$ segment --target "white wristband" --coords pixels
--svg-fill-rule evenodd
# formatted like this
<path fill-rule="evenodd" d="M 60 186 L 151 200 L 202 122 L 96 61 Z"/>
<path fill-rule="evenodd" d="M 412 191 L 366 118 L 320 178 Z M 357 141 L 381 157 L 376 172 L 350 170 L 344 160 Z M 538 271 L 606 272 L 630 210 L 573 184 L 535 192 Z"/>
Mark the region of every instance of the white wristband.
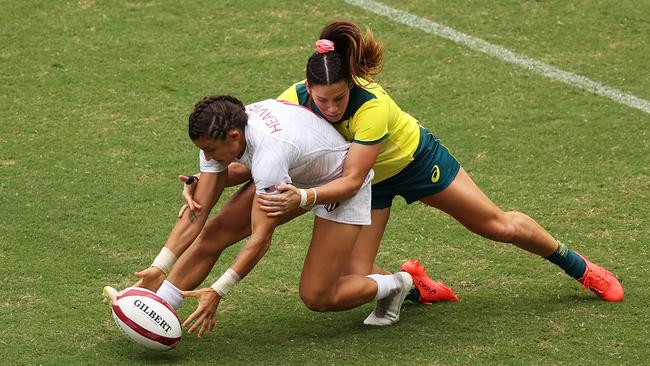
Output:
<path fill-rule="evenodd" d="M 175 254 L 171 250 L 166 247 L 163 247 L 160 252 L 154 260 L 151 266 L 155 267 L 159 269 L 166 275 L 170 272 L 173 266 L 177 259 Z"/>
<path fill-rule="evenodd" d="M 299 189 L 299 191 L 301 198 L 299 206 L 300 208 L 307 209 L 306 207 L 307 199 L 307 193 L 305 189 Z"/>
<path fill-rule="evenodd" d="M 237 273 L 233 269 L 229 268 L 219 279 L 210 286 L 213 289 L 222 297 L 224 297 L 241 279 Z"/>
<path fill-rule="evenodd" d="M 312 208 L 316 205 L 317 201 L 317 193 L 316 188 L 311 188 L 314 194 L 314 197 L 313 202 L 311 206 Z"/>

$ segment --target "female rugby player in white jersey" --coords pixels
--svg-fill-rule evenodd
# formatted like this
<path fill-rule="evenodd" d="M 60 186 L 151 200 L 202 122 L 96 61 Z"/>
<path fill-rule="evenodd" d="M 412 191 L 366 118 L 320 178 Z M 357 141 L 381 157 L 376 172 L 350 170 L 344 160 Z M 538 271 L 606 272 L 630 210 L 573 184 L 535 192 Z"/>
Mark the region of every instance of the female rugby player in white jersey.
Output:
<path fill-rule="evenodd" d="M 313 208 L 315 216 L 312 237 L 302 271 L 300 283 L 300 297 L 310 309 L 318 311 L 334 311 L 350 309 L 378 299 L 377 310 L 366 319 L 366 324 L 387 325 L 398 321 L 400 308 L 413 283 L 411 275 L 404 271 L 389 275 L 373 275 L 345 274 L 345 268 L 362 226 L 370 224 L 370 184 L 373 174 L 346 159 L 349 144 L 331 125 L 307 109 L 291 103 L 268 100 L 244 106 L 238 99 L 228 96 L 212 96 L 199 101 L 189 119 L 189 136 L 200 151 L 201 176 L 194 197 L 204 208 L 199 212 L 187 212 L 173 229 L 165 245 L 150 268 L 137 274 L 142 279 L 137 285 L 154 290 L 159 288 L 165 276 L 202 230 L 210 210 L 218 200 L 228 178 L 228 164 L 238 161 L 250 169 L 256 193 L 273 194 L 278 185 L 288 183 L 299 187 L 303 198 L 299 209 L 280 217 L 269 217 L 255 200 L 250 207 L 250 200 L 230 200 L 223 210 L 250 210 L 251 235 L 228 270 L 210 288 L 183 292 L 176 290 L 168 282 L 158 293 L 175 307 L 179 306 L 183 296 L 197 297 L 199 304 L 196 311 L 184 322 L 184 326 L 193 322 L 189 334 L 200 327 L 199 336 L 212 330 L 219 301 L 238 281 L 249 273 L 268 250 L 275 227 Z M 105 293 L 109 298 L 115 295 L 114 289 L 106 288 Z M 362 170 L 365 177 L 359 180 L 357 176 Z M 238 217 L 246 222 L 247 215 Z M 349 181 L 362 184 L 345 184 Z"/>
<path fill-rule="evenodd" d="M 414 117 L 402 110 L 379 84 L 371 82 L 383 64 L 383 46 L 375 40 L 369 30 L 364 37 L 356 24 L 344 21 L 334 21 L 324 27 L 316 44 L 316 51 L 308 59 L 305 80 L 294 84 L 277 98 L 302 105 L 327 119 L 351 144 L 348 159 L 375 172 L 372 188 L 372 225 L 363 228 L 351 260 L 359 269 L 354 273 L 367 272 L 371 269 L 390 215 L 392 201 L 396 195 L 402 196 L 409 204 L 417 201 L 446 212 L 471 231 L 495 241 L 513 244 L 519 248 L 544 258 L 561 268 L 568 275 L 606 301 L 623 301 L 625 292 L 615 275 L 559 242 L 533 218 L 521 212 L 502 210 L 485 195 L 455 158 L 428 129 L 422 127 Z M 273 214 L 280 214 L 297 206 L 300 197 L 292 187 L 279 186 L 280 190 L 289 188 L 286 194 L 277 194 L 271 197 L 258 196 L 263 209 Z M 212 236 L 201 242 L 203 248 L 220 247 L 223 242 L 220 237 Z M 235 234 L 228 232 L 231 227 L 218 233 L 224 237 Z M 426 291 L 420 291 L 420 297 L 426 297 Z M 208 226 L 217 226 L 216 219 Z"/>

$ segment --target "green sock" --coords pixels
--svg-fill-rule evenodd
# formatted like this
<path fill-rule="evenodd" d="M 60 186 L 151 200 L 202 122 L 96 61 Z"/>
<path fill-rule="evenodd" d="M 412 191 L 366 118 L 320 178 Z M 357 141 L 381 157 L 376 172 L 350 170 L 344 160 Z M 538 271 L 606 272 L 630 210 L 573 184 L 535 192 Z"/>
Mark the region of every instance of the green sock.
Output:
<path fill-rule="evenodd" d="M 576 253 L 568 248 L 563 244 L 558 241 L 558 249 L 552 254 L 545 258 L 561 268 L 570 276 L 578 280 L 582 278 L 586 270 L 586 262 Z"/>
<path fill-rule="evenodd" d="M 419 302 L 420 296 L 419 290 L 415 287 L 413 288 L 412 288 L 408 295 L 405 298 L 405 300 L 408 300 L 414 303 L 415 303 Z"/>

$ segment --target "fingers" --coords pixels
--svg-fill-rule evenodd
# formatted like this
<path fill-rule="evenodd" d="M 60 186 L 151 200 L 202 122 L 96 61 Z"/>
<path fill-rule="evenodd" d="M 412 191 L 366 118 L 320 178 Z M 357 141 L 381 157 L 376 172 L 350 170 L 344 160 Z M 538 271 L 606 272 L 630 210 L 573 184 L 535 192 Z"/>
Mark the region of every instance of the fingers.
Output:
<path fill-rule="evenodd" d="M 142 286 L 144 282 L 144 278 L 143 280 L 144 274 L 141 272 L 134 272 L 133 275 L 138 278 L 140 279 L 135 283 L 133 287 L 142 287 Z"/>
<path fill-rule="evenodd" d="M 205 319 L 205 315 L 203 320 L 202 320 L 201 324 L 201 328 L 198 334 L 198 337 L 202 337 L 205 332 L 209 326 L 209 320 L 207 319 Z"/>
<path fill-rule="evenodd" d="M 290 211 L 290 207 L 285 199 L 281 197 L 274 197 L 277 196 L 282 196 L 283 194 L 277 195 L 270 195 L 272 196 L 264 195 L 259 195 L 257 200 L 260 205 L 260 210 L 267 212 L 267 216 L 271 217 L 275 217 L 283 215 Z"/>
<path fill-rule="evenodd" d="M 268 207 L 271 208 L 281 209 L 285 204 L 284 202 L 280 201 L 276 201 L 268 200 L 264 198 L 260 197 L 258 197 L 257 202 L 262 206 Z"/>
<path fill-rule="evenodd" d="M 272 202 L 282 202 L 286 200 L 285 195 L 281 193 L 282 194 L 270 194 L 272 195 L 266 194 L 258 194 L 257 199 L 258 197 L 258 201 L 265 200 L 263 201 Z"/>
<path fill-rule="evenodd" d="M 288 200 L 282 193 L 277 195 L 273 195 L 269 196 L 265 195 L 258 195 L 257 200 L 260 205 L 278 209 L 284 208 L 287 206 Z"/>
<path fill-rule="evenodd" d="M 197 292 L 196 290 L 192 290 L 188 291 L 180 290 L 180 294 L 184 297 L 192 297 L 196 298 L 197 296 Z"/>
<path fill-rule="evenodd" d="M 186 186 L 183 190 L 182 195 L 186 203 L 185 204 L 189 207 L 190 211 L 194 210 L 194 203 L 195 203 L 191 195 Z"/>
<path fill-rule="evenodd" d="M 213 328 L 216 323 L 215 317 L 214 316 L 210 316 L 207 320 L 207 333 L 208 335 L 211 334 Z"/>
<path fill-rule="evenodd" d="M 182 195 L 187 205 L 191 211 L 201 211 L 201 206 L 193 200 L 193 195 L 196 188 L 196 184 L 195 184 L 198 180 L 198 174 L 193 176 L 179 175 L 178 179 L 185 184 L 183 186 Z M 183 206 L 179 212 L 179 219 L 187 208 Z"/>
<path fill-rule="evenodd" d="M 182 218 L 183 213 L 185 212 L 188 207 L 188 205 L 186 204 L 184 204 L 179 211 L 178 216 L 179 219 Z"/>
<path fill-rule="evenodd" d="M 274 217 L 281 216 L 287 213 L 287 211 L 283 209 L 281 209 L 274 207 L 264 206 L 260 206 L 261 211 L 265 211 L 268 217 Z"/>
<path fill-rule="evenodd" d="M 200 307 L 194 312 L 183 322 L 182 327 L 184 328 L 188 325 L 195 321 L 193 325 L 188 329 L 187 333 L 192 334 L 200 327 L 197 337 L 202 337 L 205 333 L 210 334 L 216 322 L 213 314 L 204 312 L 204 308 Z"/>
<path fill-rule="evenodd" d="M 279 216 L 284 214 L 288 212 L 284 207 L 260 205 L 260 209 L 263 211 L 267 212 L 267 216 Z"/>
<path fill-rule="evenodd" d="M 187 189 L 183 189 L 182 195 L 185 200 L 187 206 L 189 207 L 190 211 L 200 211 L 201 207 L 197 202 L 193 200 L 193 195 L 192 197 L 193 192 L 191 192 Z"/>
<path fill-rule="evenodd" d="M 201 313 L 201 310 L 202 309 L 198 308 L 181 324 L 184 329 L 187 325 L 192 323 Z M 188 330 L 188 334 L 192 334 L 195 329 L 198 325 L 198 321 Z"/>
<path fill-rule="evenodd" d="M 280 192 L 285 191 L 295 189 L 295 186 L 292 185 L 287 183 L 282 183 L 276 186 L 277 190 L 282 191 Z"/>
<path fill-rule="evenodd" d="M 197 336 L 201 337 L 205 334 L 210 334 L 216 322 L 216 308 L 204 295 L 208 292 L 204 290 L 180 291 L 180 294 L 185 297 L 194 297 L 198 299 L 199 303 L 196 310 L 182 323 L 182 328 L 190 327 L 186 333 L 191 334 L 198 330 Z"/>
<path fill-rule="evenodd" d="M 277 211 L 275 212 L 267 212 L 267 217 L 278 217 L 286 214 L 286 212 L 284 211 Z"/>

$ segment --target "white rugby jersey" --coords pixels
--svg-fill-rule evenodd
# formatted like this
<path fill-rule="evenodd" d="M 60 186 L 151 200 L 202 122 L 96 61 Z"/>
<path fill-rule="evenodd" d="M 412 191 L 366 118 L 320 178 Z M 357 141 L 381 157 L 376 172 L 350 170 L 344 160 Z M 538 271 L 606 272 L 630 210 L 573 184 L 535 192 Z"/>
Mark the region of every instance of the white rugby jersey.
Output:
<path fill-rule="evenodd" d="M 246 106 L 248 122 L 245 132 L 247 147 L 239 161 L 251 169 L 257 193 L 273 193 L 279 183 L 289 183 L 302 188 L 322 185 L 341 176 L 349 145 L 331 124 L 304 107 L 287 102 L 269 99 Z M 200 150 L 200 172 L 218 173 L 226 168 L 214 160 L 206 160 L 204 153 Z"/>

